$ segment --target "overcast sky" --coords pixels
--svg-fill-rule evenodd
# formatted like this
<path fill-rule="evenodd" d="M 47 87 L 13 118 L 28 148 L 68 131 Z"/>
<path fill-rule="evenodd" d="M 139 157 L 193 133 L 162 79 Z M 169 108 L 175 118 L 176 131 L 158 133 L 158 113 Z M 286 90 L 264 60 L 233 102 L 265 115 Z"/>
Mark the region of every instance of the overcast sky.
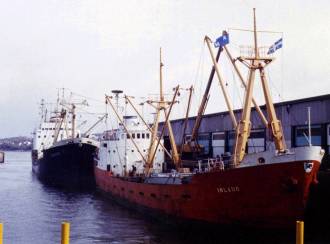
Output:
<path fill-rule="evenodd" d="M 197 105 L 206 83 L 210 68 L 210 58 L 202 38 L 207 34 L 214 40 L 224 29 L 229 30 L 231 42 L 227 48 L 238 54 L 239 45 L 250 45 L 252 40 L 250 33 L 240 33 L 230 28 L 252 29 L 252 8 L 257 7 L 258 29 L 283 32 L 276 34 L 260 34 L 261 45 L 268 46 L 283 36 L 283 48 L 275 53 L 276 61 L 269 67 L 270 83 L 275 102 L 319 95 L 330 93 L 330 28 L 330 1 L 324 0 L 305 1 L 299 0 L 274 1 L 238 0 L 227 1 L 211 0 L 191 1 L 169 0 L 143 0 L 129 1 L 93 0 L 0 0 L 0 137 L 30 135 L 38 120 L 38 103 L 43 98 L 50 102 L 56 98 L 57 88 L 64 87 L 93 98 L 104 100 L 104 95 L 114 89 L 123 89 L 126 94 L 133 95 L 138 98 L 147 96 L 158 91 L 159 46 L 163 47 L 165 91 L 169 91 L 179 83 L 183 87 L 195 85 L 195 98 L 191 116 L 197 109 Z M 236 108 L 240 106 L 241 93 L 239 85 L 235 84 L 238 80 L 229 68 L 229 64 L 222 63 L 224 75 L 228 81 L 228 89 Z M 216 112 L 226 110 L 218 85 L 215 79 L 207 112 Z M 172 118 L 183 117 L 184 109 L 181 101 Z M 259 89 L 256 87 L 255 96 L 260 104 L 264 103 Z M 104 110 L 101 102 L 95 111 Z"/>

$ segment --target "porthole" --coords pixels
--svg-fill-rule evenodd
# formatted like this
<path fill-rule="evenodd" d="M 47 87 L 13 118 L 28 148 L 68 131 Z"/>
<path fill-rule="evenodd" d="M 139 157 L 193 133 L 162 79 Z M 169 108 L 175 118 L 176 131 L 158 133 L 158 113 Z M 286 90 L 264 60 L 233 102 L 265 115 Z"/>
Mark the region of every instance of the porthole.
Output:
<path fill-rule="evenodd" d="M 259 157 L 258 159 L 258 163 L 263 164 L 265 163 L 265 159 L 263 157 Z"/>

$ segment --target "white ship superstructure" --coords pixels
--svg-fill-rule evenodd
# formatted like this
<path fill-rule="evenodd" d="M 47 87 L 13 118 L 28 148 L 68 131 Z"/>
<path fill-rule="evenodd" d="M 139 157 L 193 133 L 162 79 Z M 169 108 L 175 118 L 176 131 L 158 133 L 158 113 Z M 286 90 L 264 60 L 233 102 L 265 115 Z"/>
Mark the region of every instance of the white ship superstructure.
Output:
<path fill-rule="evenodd" d="M 71 137 L 72 129 L 71 125 L 71 121 L 65 123 L 61 123 L 60 112 L 54 112 L 54 116 L 52 116 L 48 120 L 46 116 L 41 122 L 34 132 L 32 158 L 34 162 L 38 160 L 43 157 L 43 150 L 47 149 L 57 142 Z"/>
<path fill-rule="evenodd" d="M 140 124 L 136 116 L 124 116 L 123 121 L 129 133 L 126 133 L 123 125 L 119 123 L 119 128 L 113 130 L 105 131 L 100 145 L 98 167 L 109 172 L 117 176 L 127 176 L 131 174 L 139 175 L 145 173 L 145 162 L 142 160 L 147 158 L 151 140 L 151 132 L 145 128 L 142 124 Z M 159 173 L 163 170 L 164 156 L 164 148 L 159 147 L 155 155 L 153 167 L 153 173 Z M 140 152 L 143 156 L 143 159 L 140 154 Z"/>

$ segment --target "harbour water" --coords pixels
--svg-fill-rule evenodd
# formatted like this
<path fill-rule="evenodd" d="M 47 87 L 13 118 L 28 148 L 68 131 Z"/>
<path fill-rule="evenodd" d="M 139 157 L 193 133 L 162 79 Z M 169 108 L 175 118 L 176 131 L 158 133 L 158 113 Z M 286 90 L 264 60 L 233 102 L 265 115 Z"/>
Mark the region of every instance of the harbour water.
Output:
<path fill-rule="evenodd" d="M 107 243 L 294 243 L 295 234 L 294 230 L 286 233 L 258 231 L 252 232 L 234 228 L 230 231 L 219 229 L 216 233 L 205 230 L 196 231 L 182 230 L 177 227 L 162 224 L 143 215 L 127 209 L 112 202 L 94 191 L 86 192 L 67 191 L 43 185 L 34 175 L 31 170 L 30 152 L 6 152 L 5 164 L 0 164 L 0 220 L 4 225 L 4 244 L 37 244 L 60 243 L 60 232 L 61 222 L 66 220 L 71 223 L 71 244 Z M 329 243 L 330 238 L 314 233 L 307 235 L 306 243 Z"/>

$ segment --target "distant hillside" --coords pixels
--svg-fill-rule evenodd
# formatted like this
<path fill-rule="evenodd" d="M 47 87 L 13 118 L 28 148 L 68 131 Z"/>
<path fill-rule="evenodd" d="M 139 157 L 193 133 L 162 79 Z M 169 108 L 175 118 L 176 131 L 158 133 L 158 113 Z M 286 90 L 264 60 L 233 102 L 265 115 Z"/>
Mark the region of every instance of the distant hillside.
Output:
<path fill-rule="evenodd" d="M 0 150 L 7 151 L 24 151 L 31 150 L 32 148 L 32 138 L 20 136 L 21 137 L 16 137 L 6 138 L 0 139 Z"/>

